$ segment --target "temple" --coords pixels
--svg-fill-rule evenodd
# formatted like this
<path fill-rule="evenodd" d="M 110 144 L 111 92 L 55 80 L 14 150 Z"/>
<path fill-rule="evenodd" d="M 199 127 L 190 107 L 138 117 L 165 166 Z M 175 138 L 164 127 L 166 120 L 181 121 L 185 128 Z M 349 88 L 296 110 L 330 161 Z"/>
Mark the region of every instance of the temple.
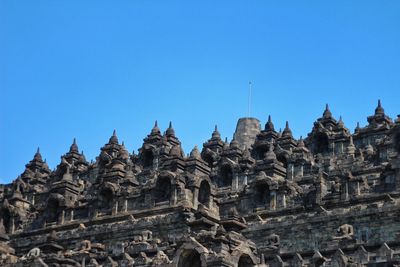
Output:
<path fill-rule="evenodd" d="M 0 266 L 78 266 L 92 267 L 105 266 L 228 267 L 303 267 L 329 266 L 334 267 L 371 267 L 400 266 L 400 115 L 394 121 L 386 115 L 380 101 L 374 113 L 367 118 L 368 123 L 365 127 L 357 126 L 352 134 L 341 118 L 335 119 L 327 105 L 321 116 L 314 122 L 311 132 L 303 138 L 297 139 L 293 136 L 288 121 L 283 131 L 277 131 L 270 116 L 263 128 L 256 118 L 240 118 L 232 140 L 222 140 L 217 126 L 202 147 L 196 147 L 186 156 L 172 124 L 162 133 L 156 122 L 137 153 L 130 153 L 119 140 L 115 131 L 100 151 L 95 161 L 89 162 L 80 150 L 75 139 L 55 170 L 50 169 L 38 149 L 22 174 L 9 184 L 0 185 Z"/>

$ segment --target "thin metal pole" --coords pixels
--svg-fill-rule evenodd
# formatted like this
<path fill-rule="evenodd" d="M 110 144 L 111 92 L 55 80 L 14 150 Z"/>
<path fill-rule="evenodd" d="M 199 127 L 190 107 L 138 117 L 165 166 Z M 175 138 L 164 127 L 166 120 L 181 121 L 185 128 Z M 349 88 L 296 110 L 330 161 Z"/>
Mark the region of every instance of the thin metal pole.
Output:
<path fill-rule="evenodd" d="M 248 117 L 250 117 L 251 105 L 251 99 L 252 83 L 253 82 L 249 81 L 249 85 L 248 96 Z"/>

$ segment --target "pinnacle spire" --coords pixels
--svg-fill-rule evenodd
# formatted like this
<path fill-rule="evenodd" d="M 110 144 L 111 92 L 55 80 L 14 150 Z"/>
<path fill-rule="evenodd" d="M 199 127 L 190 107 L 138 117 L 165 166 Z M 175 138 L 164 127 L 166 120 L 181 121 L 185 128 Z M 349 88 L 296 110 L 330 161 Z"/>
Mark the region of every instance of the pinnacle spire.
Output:
<path fill-rule="evenodd" d="M 340 116 L 338 121 L 338 125 L 342 127 L 344 126 L 344 123 L 342 119 L 342 116 Z"/>
<path fill-rule="evenodd" d="M 38 161 L 42 161 L 42 157 L 40 152 L 40 148 L 38 147 L 36 152 L 34 156 L 34 160 Z"/>
<path fill-rule="evenodd" d="M 116 130 L 114 128 L 112 136 L 110 137 L 109 142 L 111 144 L 118 144 L 118 139 L 116 134 Z"/>
<path fill-rule="evenodd" d="M 76 138 L 74 138 L 73 141 L 72 145 L 70 147 L 70 152 L 77 152 L 79 153 L 78 147 L 76 142 Z"/>
<path fill-rule="evenodd" d="M 212 138 L 219 138 L 220 140 L 220 133 L 219 133 L 217 125 L 216 124 L 214 130 L 212 134 Z"/>
<path fill-rule="evenodd" d="M 323 113 L 323 118 L 331 118 L 332 116 L 332 114 L 329 108 L 329 106 L 327 103 L 325 109 Z"/>
<path fill-rule="evenodd" d="M 305 147 L 304 141 L 302 136 L 300 136 L 300 138 L 298 142 L 298 147 L 302 147 L 300 148 Z"/>
<path fill-rule="evenodd" d="M 175 132 L 172 126 L 172 122 L 170 120 L 169 125 L 169 126 L 166 131 L 166 135 L 169 136 L 174 136 L 175 134 Z"/>
<path fill-rule="evenodd" d="M 158 121 L 156 120 L 153 127 L 151 131 L 151 134 L 160 134 L 160 130 L 158 126 Z"/>
<path fill-rule="evenodd" d="M 272 131 L 276 130 L 274 128 L 274 124 L 272 122 L 271 115 L 269 115 L 268 118 L 268 120 L 266 124 L 265 125 L 265 130 L 268 131 Z"/>
<path fill-rule="evenodd" d="M 201 157 L 200 153 L 197 146 L 196 144 L 190 153 L 190 158 L 200 159 Z"/>
<path fill-rule="evenodd" d="M 353 142 L 353 138 L 350 134 L 349 143 L 349 144 L 347 148 L 347 153 L 349 154 L 353 154 L 355 153 L 355 149 L 356 149 Z"/>
<path fill-rule="evenodd" d="M 230 144 L 230 148 L 239 148 L 239 144 L 234 135 L 233 138 Z"/>
<path fill-rule="evenodd" d="M 376 109 L 375 110 L 375 115 L 384 115 L 384 110 L 381 104 L 381 100 L 379 98 L 378 100 L 378 104 Z"/>
<path fill-rule="evenodd" d="M 285 126 L 285 127 L 282 133 L 283 138 L 285 136 L 290 136 L 290 137 L 292 136 L 292 132 L 289 126 L 289 122 L 287 120 Z"/>
<path fill-rule="evenodd" d="M 355 132 L 358 132 L 360 129 L 360 124 L 361 123 L 357 122 L 355 130 Z"/>

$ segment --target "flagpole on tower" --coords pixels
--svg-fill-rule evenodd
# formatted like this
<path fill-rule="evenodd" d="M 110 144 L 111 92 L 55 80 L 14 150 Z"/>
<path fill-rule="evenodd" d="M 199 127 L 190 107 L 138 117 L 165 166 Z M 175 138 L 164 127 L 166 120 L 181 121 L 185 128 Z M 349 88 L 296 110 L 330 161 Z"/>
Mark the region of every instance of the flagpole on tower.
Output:
<path fill-rule="evenodd" d="M 253 82 L 249 81 L 248 96 L 248 117 L 250 117 L 251 109 L 251 99 L 252 83 Z"/>

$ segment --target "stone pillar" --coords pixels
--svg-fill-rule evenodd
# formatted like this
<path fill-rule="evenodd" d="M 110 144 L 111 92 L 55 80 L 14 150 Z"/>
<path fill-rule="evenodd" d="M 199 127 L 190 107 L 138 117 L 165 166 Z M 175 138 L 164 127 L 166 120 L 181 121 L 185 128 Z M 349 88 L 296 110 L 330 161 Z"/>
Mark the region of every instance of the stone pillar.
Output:
<path fill-rule="evenodd" d="M 213 197 L 210 193 L 208 207 L 210 210 L 213 209 L 214 205 L 213 204 L 214 202 Z"/>
<path fill-rule="evenodd" d="M 144 205 L 148 207 L 153 206 L 154 206 L 154 201 L 152 201 L 152 197 L 150 193 L 146 193 L 145 196 Z"/>
<path fill-rule="evenodd" d="M 158 170 L 159 164 L 159 153 L 157 152 L 158 153 L 153 152 L 153 168 L 154 170 Z"/>
<path fill-rule="evenodd" d="M 286 193 L 283 193 L 282 198 L 282 207 L 285 208 L 286 208 Z"/>
<path fill-rule="evenodd" d="M 270 194 L 270 208 L 271 210 L 275 210 L 276 208 L 276 191 L 271 191 Z"/>
<path fill-rule="evenodd" d="M 342 195 L 342 200 L 348 200 L 349 192 L 348 183 L 347 181 L 343 184 L 342 188 L 341 197 Z"/>
<path fill-rule="evenodd" d="M 61 214 L 60 215 L 60 219 L 59 217 L 60 224 L 64 224 L 65 218 L 65 210 L 62 210 Z"/>
<path fill-rule="evenodd" d="M 233 174 L 232 185 L 232 190 L 237 191 L 238 189 L 238 174 L 236 173 Z"/>
<path fill-rule="evenodd" d="M 128 210 L 128 201 L 129 200 L 125 199 L 124 204 L 124 212 L 127 212 Z"/>
<path fill-rule="evenodd" d="M 291 162 L 288 166 L 287 179 L 289 180 L 293 180 L 294 178 L 294 164 L 292 163 Z"/>
<path fill-rule="evenodd" d="M 15 220 L 13 216 L 10 221 L 11 224 L 9 228 L 10 229 L 10 233 L 13 234 L 15 230 Z"/>
<path fill-rule="evenodd" d="M 193 195 L 193 199 L 192 204 L 193 202 L 193 208 L 196 209 L 198 208 L 198 200 L 199 188 L 195 187 L 194 190 Z"/>
<path fill-rule="evenodd" d="M 246 173 L 243 180 L 243 184 L 244 186 L 248 184 L 248 174 Z"/>
<path fill-rule="evenodd" d="M 115 202 L 112 209 L 111 213 L 112 215 L 116 215 L 118 212 L 118 201 L 115 201 Z"/>
<path fill-rule="evenodd" d="M 176 205 L 177 203 L 177 190 L 175 185 L 172 189 L 171 197 L 170 201 L 170 205 Z"/>

